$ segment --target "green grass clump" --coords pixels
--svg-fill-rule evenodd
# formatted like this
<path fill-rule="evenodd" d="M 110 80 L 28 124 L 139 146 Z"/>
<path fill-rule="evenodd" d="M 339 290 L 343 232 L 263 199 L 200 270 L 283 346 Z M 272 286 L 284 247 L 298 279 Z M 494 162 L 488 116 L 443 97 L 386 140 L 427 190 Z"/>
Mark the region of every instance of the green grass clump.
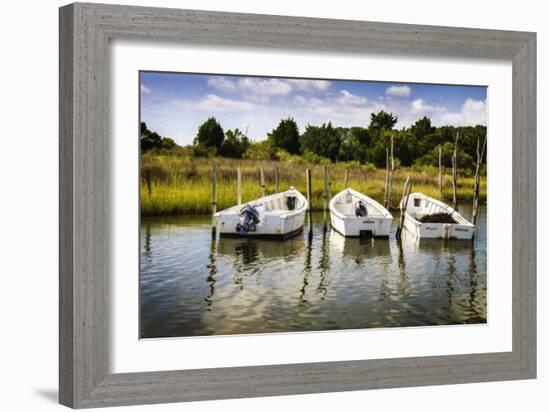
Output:
<path fill-rule="evenodd" d="M 324 166 L 294 161 L 276 161 L 242 160 L 223 158 L 212 159 L 180 156 L 146 154 L 142 156 L 140 198 L 142 216 L 155 216 L 189 214 L 204 214 L 211 213 L 211 181 L 212 161 L 216 162 L 217 192 L 217 209 L 221 210 L 235 205 L 237 201 L 237 166 L 241 166 L 243 203 L 261 197 L 260 178 L 260 167 L 264 167 L 267 194 L 275 192 L 275 169 L 279 169 L 279 187 L 281 191 L 293 186 L 306 195 L 306 168 L 312 169 L 312 209 L 323 210 Z M 382 203 L 384 199 L 385 170 L 375 168 L 371 165 L 345 164 L 337 164 L 330 165 L 333 196 L 343 189 L 345 171 L 349 170 L 348 186 L 373 198 Z M 413 192 L 420 192 L 439 199 L 438 170 L 428 167 L 424 169 L 416 168 L 399 168 L 394 174 L 392 197 L 390 205 L 394 208 L 398 206 L 406 178 L 410 175 Z M 460 171 L 457 183 L 457 196 L 461 203 L 472 201 L 474 182 L 473 177 L 462 177 Z M 444 199 L 450 204 L 452 197 L 452 188 L 450 170 L 446 170 L 444 181 Z M 482 176 L 480 196 L 483 202 L 486 198 L 486 179 Z"/>

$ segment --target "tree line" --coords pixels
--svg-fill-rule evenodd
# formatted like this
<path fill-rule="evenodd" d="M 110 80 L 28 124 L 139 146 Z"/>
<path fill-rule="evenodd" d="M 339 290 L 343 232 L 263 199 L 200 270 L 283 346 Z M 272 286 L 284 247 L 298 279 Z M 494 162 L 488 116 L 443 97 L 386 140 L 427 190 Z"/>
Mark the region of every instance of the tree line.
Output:
<path fill-rule="evenodd" d="M 440 146 L 444 162 L 449 164 L 454 150 L 454 142 L 457 132 L 459 136 L 457 159 L 460 168 L 473 169 L 475 165 L 477 140 L 484 141 L 487 127 L 482 125 L 462 127 L 445 126 L 435 127 L 428 116 L 422 117 L 409 127 L 395 130 L 398 118 L 391 113 L 382 111 L 371 114 L 369 126 L 341 127 L 335 126 L 330 122 L 320 125 L 308 125 L 301 134 L 295 120 L 291 117 L 281 120 L 275 129 L 268 133 L 267 139 L 260 141 L 251 141 L 243 132 L 238 129 L 224 131 L 219 122 L 213 117 L 208 118 L 198 129 L 193 144 L 183 149 L 195 156 L 221 156 L 235 158 L 263 158 L 278 159 L 285 153 L 291 156 L 300 156 L 312 161 L 328 160 L 332 162 L 357 162 L 362 164 L 371 163 L 378 167 L 384 167 L 386 162 L 386 152 L 392 135 L 394 140 L 394 157 L 401 166 L 426 165 L 438 166 Z M 160 149 L 177 146 L 172 139 L 161 137 L 147 129 L 146 125 L 142 122 L 141 148 L 143 152 L 153 149 Z"/>

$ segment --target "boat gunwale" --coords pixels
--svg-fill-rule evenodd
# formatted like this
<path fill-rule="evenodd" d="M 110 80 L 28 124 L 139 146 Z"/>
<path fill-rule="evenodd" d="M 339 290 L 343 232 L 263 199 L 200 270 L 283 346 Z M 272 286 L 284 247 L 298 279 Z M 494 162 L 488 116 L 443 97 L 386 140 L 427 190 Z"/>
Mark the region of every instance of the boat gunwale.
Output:
<path fill-rule="evenodd" d="M 423 222 L 419 220 L 410 213 L 408 209 L 408 202 L 404 208 L 406 218 L 410 218 L 416 226 L 429 225 L 449 225 L 454 227 L 458 227 L 460 226 L 470 228 L 475 228 L 476 226 L 469 221 L 456 210 L 450 206 L 436 199 L 426 195 L 420 192 L 414 192 L 409 195 L 408 200 L 416 198 L 414 197 L 419 197 L 425 200 L 428 200 L 433 203 L 447 211 L 451 216 L 456 214 L 459 218 L 463 219 L 465 223 L 458 222 L 454 223 Z M 401 207 L 405 201 L 402 198 Z"/>

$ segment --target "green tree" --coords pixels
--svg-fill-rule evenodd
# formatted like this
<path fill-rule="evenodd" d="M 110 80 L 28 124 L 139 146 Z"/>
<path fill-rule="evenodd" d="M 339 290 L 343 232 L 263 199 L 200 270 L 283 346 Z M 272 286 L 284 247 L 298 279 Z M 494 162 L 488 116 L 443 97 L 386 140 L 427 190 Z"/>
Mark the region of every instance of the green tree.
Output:
<path fill-rule="evenodd" d="M 392 130 L 398 120 L 397 116 L 393 116 L 393 113 L 388 113 L 384 111 L 381 111 L 377 113 L 371 113 L 371 121 L 369 127 L 369 129 L 380 131 L 381 130 Z"/>
<path fill-rule="evenodd" d="M 247 149 L 249 145 L 249 139 L 238 128 L 234 130 L 228 130 L 225 135 L 225 138 L 220 148 L 219 154 L 225 157 L 238 158 L 242 158 Z"/>
<path fill-rule="evenodd" d="M 199 126 L 198 132 L 194 140 L 194 145 L 201 145 L 207 148 L 212 147 L 220 149 L 224 139 L 224 133 L 223 129 L 218 122 L 214 117 L 209 117 L 203 124 Z"/>
<path fill-rule="evenodd" d="M 271 146 L 275 148 L 281 148 L 292 154 L 299 154 L 301 150 L 300 141 L 300 137 L 298 127 L 294 119 L 290 117 L 286 119 L 281 120 L 278 126 L 268 136 L 268 141 Z"/>
<path fill-rule="evenodd" d="M 332 161 L 337 161 L 340 149 L 340 135 L 337 130 L 332 126 L 331 122 L 326 123 L 321 126 L 316 126 L 308 125 L 305 131 L 300 138 L 302 148 L 305 152 L 307 150 L 315 154 L 329 159 Z"/>
<path fill-rule="evenodd" d="M 144 153 L 150 150 L 160 148 L 162 144 L 162 138 L 159 134 L 148 129 L 145 122 L 141 122 L 140 129 L 141 133 L 140 140 L 140 144 L 141 152 Z"/>
<path fill-rule="evenodd" d="M 411 134 L 417 139 L 421 139 L 426 135 L 434 133 L 436 130 L 436 128 L 432 126 L 431 119 L 426 116 L 424 116 L 413 124 L 410 129 Z"/>

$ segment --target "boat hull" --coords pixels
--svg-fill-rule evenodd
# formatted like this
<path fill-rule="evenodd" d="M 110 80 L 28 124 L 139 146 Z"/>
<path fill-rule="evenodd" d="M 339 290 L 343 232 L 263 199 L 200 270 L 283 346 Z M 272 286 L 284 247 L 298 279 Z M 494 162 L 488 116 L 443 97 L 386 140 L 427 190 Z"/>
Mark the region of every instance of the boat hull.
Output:
<path fill-rule="evenodd" d="M 357 237 L 364 236 L 381 237 L 385 238 L 389 237 L 391 228 L 392 220 L 391 218 L 366 217 L 359 218 L 355 217 L 341 217 L 337 216 L 333 213 L 331 213 L 331 224 L 332 228 L 344 236 L 349 237 Z"/>
<path fill-rule="evenodd" d="M 449 206 L 437 200 L 424 195 L 420 193 L 414 193 L 410 195 L 409 204 L 403 205 L 404 200 L 401 206 L 405 209 L 404 228 L 419 238 L 434 239 L 472 239 L 475 233 L 476 228 L 461 215 Z M 440 213 L 448 214 L 456 223 L 423 222 L 419 220 L 422 216 L 437 214 Z"/>
<path fill-rule="evenodd" d="M 285 218 L 274 216 L 265 216 L 263 225 L 257 226 L 256 230 L 241 234 L 235 230 L 241 218 L 237 215 L 232 216 L 228 215 L 217 217 L 216 222 L 217 231 L 221 236 L 244 237 L 284 238 L 288 238 L 296 235 L 302 232 L 305 219 L 305 211 L 298 214 Z"/>

